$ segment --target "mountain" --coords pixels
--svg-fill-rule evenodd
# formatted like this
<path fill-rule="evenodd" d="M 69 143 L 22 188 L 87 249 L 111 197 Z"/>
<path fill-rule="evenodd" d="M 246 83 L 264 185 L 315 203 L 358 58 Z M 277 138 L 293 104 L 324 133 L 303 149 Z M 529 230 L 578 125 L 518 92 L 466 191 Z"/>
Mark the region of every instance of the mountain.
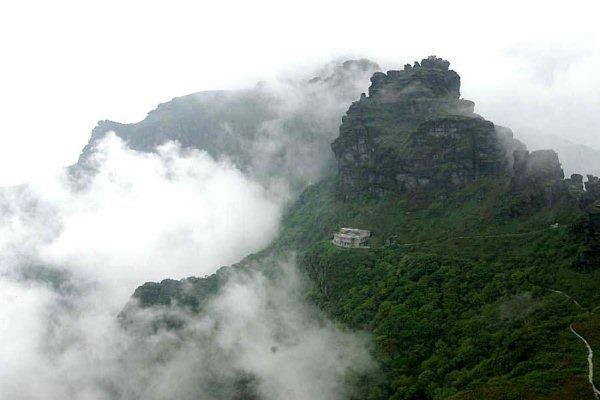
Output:
<path fill-rule="evenodd" d="M 185 148 L 201 149 L 217 159 L 229 159 L 245 172 L 266 183 L 275 176 L 291 184 L 293 188 L 304 188 L 307 184 L 316 182 L 332 165 L 332 156 L 329 150 L 329 143 L 336 135 L 340 117 L 353 99 L 357 97 L 373 72 L 379 69 L 377 63 L 364 59 L 347 61 L 321 71 L 322 75 L 306 81 L 287 81 L 274 84 L 259 84 L 248 90 L 214 91 L 196 93 L 176 98 L 159 106 L 138 123 L 126 124 L 110 121 L 100 121 L 93 130 L 90 140 L 81 153 L 78 164 L 83 165 L 97 142 L 110 131 L 125 140 L 130 148 L 140 151 L 151 152 L 167 141 L 177 141 Z"/>
<path fill-rule="evenodd" d="M 580 174 L 565 179 L 557 153 L 551 150 L 528 151 L 508 128 L 498 127 L 474 113 L 474 103 L 460 98 L 460 78 L 444 59 L 430 57 L 398 71 L 372 74 L 369 92 L 350 105 L 331 147 L 338 163 L 320 181 L 306 188 L 286 211 L 279 236 L 268 248 L 208 277 L 146 283 L 138 288 L 120 316 L 123 325 L 135 329 L 149 324 L 148 336 L 162 330 L 176 331 L 209 312 L 208 305 L 231 279 L 258 271 L 271 280 L 281 273 L 280 260 L 293 258 L 304 279 L 303 298 L 344 328 L 369 333 L 378 369 L 346 377 L 354 399 L 592 399 L 594 395 L 588 379 L 588 353 L 578 334 L 589 341 L 597 364 L 600 345 L 600 180 L 590 174 L 585 185 Z M 331 244 L 331 236 L 343 226 L 371 230 L 370 248 L 341 248 Z M 253 379 L 241 372 L 237 380 L 240 398 L 254 398 Z M 165 318 L 148 322 L 143 311 L 151 308 Z M 186 314 L 185 319 L 173 319 L 173 309 Z M 273 337 L 275 349 L 283 338 Z M 216 398 L 233 398 L 227 394 Z"/>
<path fill-rule="evenodd" d="M 456 72 L 449 69 L 449 62 L 432 56 L 413 66 L 407 64 L 403 71 L 389 71 L 387 75 L 380 72 L 373 75 L 369 95 L 352 104 L 342 122 L 339 137 L 331 144 L 339 166 L 339 187 L 342 197 L 356 196 L 363 192 L 376 193 L 463 184 L 491 174 L 497 174 L 504 166 L 512 163 L 506 156 L 503 144 L 513 149 L 525 149 L 521 143 L 512 138 L 512 133 L 505 128 L 496 131 L 494 124 L 474 114 L 474 103 L 460 98 L 460 78 Z M 496 135 L 503 135 L 506 143 L 502 143 Z"/>

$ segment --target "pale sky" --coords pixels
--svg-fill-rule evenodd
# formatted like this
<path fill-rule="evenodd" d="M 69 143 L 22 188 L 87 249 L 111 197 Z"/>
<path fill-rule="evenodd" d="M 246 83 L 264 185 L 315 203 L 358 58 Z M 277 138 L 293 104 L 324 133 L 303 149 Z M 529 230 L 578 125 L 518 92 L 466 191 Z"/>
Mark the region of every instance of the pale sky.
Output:
<path fill-rule="evenodd" d="M 20 0 L 0 4 L 0 185 L 18 184 L 74 162 L 97 120 L 110 119 L 122 122 L 137 122 L 160 103 L 194 91 L 247 87 L 257 81 L 306 69 L 342 56 L 370 58 L 392 68 L 434 54 L 449 59 L 463 79 L 463 96 L 476 102 L 476 110 L 490 120 L 530 134 L 553 134 L 600 149 L 600 25 L 597 21 L 600 9 L 598 0 L 584 1 L 364 1 L 113 1 L 37 1 Z"/>

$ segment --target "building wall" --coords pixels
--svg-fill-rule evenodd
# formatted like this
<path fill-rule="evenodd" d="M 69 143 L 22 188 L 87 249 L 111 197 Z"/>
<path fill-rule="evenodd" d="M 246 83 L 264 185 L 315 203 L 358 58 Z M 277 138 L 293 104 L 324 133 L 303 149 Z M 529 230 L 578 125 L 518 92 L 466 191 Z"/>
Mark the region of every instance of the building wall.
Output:
<path fill-rule="evenodd" d="M 370 236 L 362 235 L 348 238 L 346 237 L 341 237 L 340 233 L 335 233 L 332 242 L 333 244 L 341 247 L 350 248 L 355 248 L 368 247 L 367 243 Z"/>

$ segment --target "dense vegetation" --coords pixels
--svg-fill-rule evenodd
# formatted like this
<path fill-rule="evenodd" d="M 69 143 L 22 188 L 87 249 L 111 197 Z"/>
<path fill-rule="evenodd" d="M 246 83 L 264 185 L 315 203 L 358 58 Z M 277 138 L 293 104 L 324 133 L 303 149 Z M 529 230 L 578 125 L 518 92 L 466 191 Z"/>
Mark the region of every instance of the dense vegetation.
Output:
<path fill-rule="evenodd" d="M 375 391 L 372 384 L 356 398 L 453 398 L 457 399 L 590 398 L 591 391 L 586 380 L 586 351 L 582 344 L 568 329 L 570 322 L 580 320 L 581 329 L 597 322 L 597 316 L 591 318 L 586 312 L 600 304 L 600 271 L 581 273 L 574 267 L 581 248 L 581 213 L 574 202 L 565 197 L 559 204 L 545 207 L 534 191 L 517 195 L 509 191 L 508 182 L 488 180 L 453 194 L 433 194 L 419 201 L 399 196 L 376 199 L 364 199 L 349 203 L 336 201 L 331 180 L 310 188 L 286 217 L 284 230 L 277 246 L 304 247 L 301 265 L 314 282 L 312 298 L 334 318 L 352 328 L 371 330 L 385 378 Z M 375 234 L 373 249 L 338 249 L 325 239 L 340 226 L 357 226 L 373 230 Z M 566 296 L 553 290 L 562 291 L 580 302 L 584 309 L 580 309 Z M 311 243 L 311 237 L 324 239 Z"/>
<path fill-rule="evenodd" d="M 375 345 L 374 355 L 382 368 L 371 376 L 355 377 L 357 399 L 588 399 L 592 395 L 587 379 L 586 348 L 568 329 L 571 322 L 600 351 L 600 338 L 597 333 L 600 322 L 600 270 L 579 272 L 576 262 L 583 248 L 583 215 L 573 197 L 562 196 L 552 205 L 546 204 L 536 189 L 516 194 L 511 191 L 509 180 L 502 178 L 480 181 L 458 191 L 389 196 L 341 201 L 336 197 L 334 177 L 308 188 L 286 214 L 279 239 L 265 251 L 250 257 L 234 268 L 261 265 L 260 260 L 271 260 L 291 251 L 296 252 L 299 267 L 307 277 L 306 297 L 342 326 L 370 332 Z M 135 294 L 145 305 L 166 304 L 174 299 L 198 312 L 199 305 L 216 292 L 226 276 L 227 267 L 211 277 L 189 280 L 193 289 L 184 291 L 172 281 L 141 286 Z M 354 226 L 373 230 L 372 249 L 342 249 L 330 244 L 331 235 L 341 226 Z M 275 264 L 267 261 L 262 267 L 269 271 Z"/>

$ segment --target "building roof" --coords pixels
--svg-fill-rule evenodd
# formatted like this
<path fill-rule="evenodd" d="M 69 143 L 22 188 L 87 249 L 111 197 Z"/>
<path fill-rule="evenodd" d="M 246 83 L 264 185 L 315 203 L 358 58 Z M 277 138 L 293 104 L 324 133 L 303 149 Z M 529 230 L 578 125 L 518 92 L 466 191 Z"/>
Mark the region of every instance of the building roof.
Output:
<path fill-rule="evenodd" d="M 343 234 L 355 236 L 370 236 L 371 232 L 368 230 L 354 228 L 350 228 L 344 227 L 340 229 L 340 234 Z"/>

